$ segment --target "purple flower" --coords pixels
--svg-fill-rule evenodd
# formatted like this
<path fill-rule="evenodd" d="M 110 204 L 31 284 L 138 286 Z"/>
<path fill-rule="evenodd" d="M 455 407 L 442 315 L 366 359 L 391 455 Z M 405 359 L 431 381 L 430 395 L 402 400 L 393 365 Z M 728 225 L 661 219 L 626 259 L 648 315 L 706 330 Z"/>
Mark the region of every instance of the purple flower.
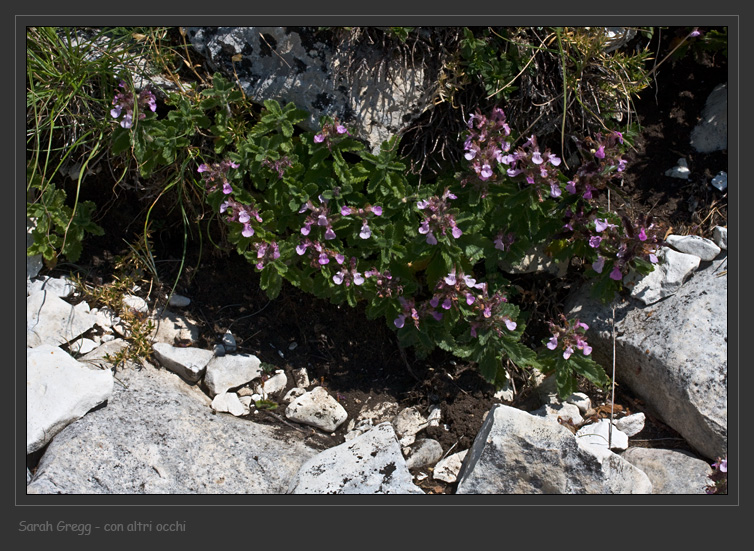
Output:
<path fill-rule="evenodd" d="M 347 216 L 351 214 L 351 208 L 347 206 L 344 205 L 341 209 L 341 215 L 343 216 Z"/>
<path fill-rule="evenodd" d="M 454 238 L 458 238 L 462 235 L 462 231 L 459 227 L 455 226 L 454 225 L 451 231 L 451 232 Z"/>
<path fill-rule="evenodd" d="M 596 158 L 603 159 L 605 158 L 604 144 L 599 147 L 594 154 Z"/>
<path fill-rule="evenodd" d="M 506 326 L 510 331 L 514 331 L 516 329 L 517 325 L 514 321 L 506 317 L 504 320 Z"/>
<path fill-rule="evenodd" d="M 592 269 L 596 272 L 601 274 L 604 267 L 605 262 L 605 258 L 601 256 L 598 256 L 597 260 L 592 264 Z"/>
<path fill-rule="evenodd" d="M 328 227 L 326 230 L 324 237 L 327 240 L 331 240 L 335 239 L 336 235 L 332 227 Z"/>
<path fill-rule="evenodd" d="M 622 272 L 616 264 L 609 276 L 612 279 L 618 281 L 622 280 L 623 276 Z"/>
<path fill-rule="evenodd" d="M 576 193 L 576 189 L 575 182 L 573 181 L 569 181 L 566 186 L 566 192 L 567 190 L 570 194 L 574 194 Z"/>
<path fill-rule="evenodd" d="M 229 182 L 224 180 L 223 185 L 223 189 L 222 187 L 223 194 L 228 195 L 228 194 L 232 193 L 233 189 Z"/>
<path fill-rule="evenodd" d="M 377 216 L 381 216 L 383 211 L 381 206 L 376 205 L 372 207 L 371 206 L 372 213 Z"/>
<path fill-rule="evenodd" d="M 594 248 L 598 248 L 600 245 L 602 238 L 599 236 L 593 236 L 589 239 L 589 243 L 590 247 Z"/>
<path fill-rule="evenodd" d="M 325 140 L 325 136 L 321 133 L 314 136 L 314 142 L 317 143 L 321 143 Z"/>
<path fill-rule="evenodd" d="M 372 232 L 367 223 L 364 219 L 363 223 L 359 236 L 363 239 L 367 239 L 371 236 Z"/>
<path fill-rule="evenodd" d="M 404 326 L 405 322 L 405 315 L 401 314 L 394 320 L 394 324 L 397 328 L 401 328 Z"/>
<path fill-rule="evenodd" d="M 246 223 L 245 225 L 244 223 L 244 228 L 242 231 L 242 235 L 245 237 L 250 237 L 254 235 L 254 230 L 250 224 Z"/>
<path fill-rule="evenodd" d="M 648 257 L 649 257 L 650 262 L 654 264 L 658 263 L 658 257 L 653 253 L 649 253 Z"/>
<path fill-rule="evenodd" d="M 555 350 L 556 347 L 557 349 L 558 341 L 557 336 L 552 336 L 550 340 L 549 340 L 547 344 L 547 348 L 551 350 Z"/>
<path fill-rule="evenodd" d="M 638 237 L 640 241 L 645 241 L 647 240 L 647 236 L 644 227 L 641 227 Z"/>
<path fill-rule="evenodd" d="M 559 197 L 562 193 L 562 192 L 557 182 L 552 182 L 550 183 L 551 189 L 551 196 L 554 198 Z"/>

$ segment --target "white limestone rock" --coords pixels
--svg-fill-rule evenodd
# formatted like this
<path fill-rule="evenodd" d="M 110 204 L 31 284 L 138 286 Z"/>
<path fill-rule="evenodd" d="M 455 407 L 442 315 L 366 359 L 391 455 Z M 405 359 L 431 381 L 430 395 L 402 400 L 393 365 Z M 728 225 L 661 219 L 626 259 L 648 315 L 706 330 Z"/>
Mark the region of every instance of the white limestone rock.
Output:
<path fill-rule="evenodd" d="M 718 247 L 722 249 L 727 250 L 727 227 L 717 226 L 713 229 L 713 238 Z"/>
<path fill-rule="evenodd" d="M 703 261 L 709 261 L 713 260 L 720 254 L 721 250 L 713 241 L 699 236 L 693 235 L 679 236 L 681 235 L 669 235 L 666 239 L 667 243 L 679 252 L 697 256 Z"/>
<path fill-rule="evenodd" d="M 164 367 L 176 373 L 190 383 L 197 383 L 205 373 L 207 365 L 213 357 L 213 352 L 211 351 L 194 347 L 176 347 L 166 343 L 157 342 L 153 344 L 153 350 L 157 361 Z"/>
<path fill-rule="evenodd" d="M 73 306 L 54 294 L 43 290 L 30 295 L 26 300 L 27 338 L 27 347 L 34 347 L 44 344 L 55 346 L 62 345 L 72 341 L 95 326 L 97 317 L 89 313 L 86 303 Z"/>
<path fill-rule="evenodd" d="M 400 411 L 392 421 L 393 426 L 397 435 L 401 440 L 407 437 L 414 436 L 428 426 L 428 420 L 414 407 L 409 407 Z"/>
<path fill-rule="evenodd" d="M 466 457 L 458 477 L 457 494 L 640 494 L 651 493 L 652 485 L 646 474 L 607 449 L 595 453 L 592 447 L 584 447 L 578 444 L 579 439 L 566 428 L 548 419 L 532 415 L 522 410 L 499 404 L 494 406 L 487 416 Z"/>
<path fill-rule="evenodd" d="M 285 389 L 288 383 L 287 376 L 283 370 L 276 370 L 274 374 L 262 383 L 259 382 L 254 385 L 254 391 L 265 396 L 278 393 Z"/>
<path fill-rule="evenodd" d="M 639 412 L 614 420 L 614 426 L 628 437 L 634 436 L 642 431 L 645 425 L 645 415 L 643 412 Z"/>
<path fill-rule="evenodd" d="M 597 422 L 588 424 L 578 429 L 576 435 L 579 445 L 592 447 L 594 446 L 614 450 L 624 450 L 628 448 L 628 436 L 624 433 L 614 426 L 610 429 L 610 419 L 601 419 Z"/>
<path fill-rule="evenodd" d="M 382 423 L 352 440 L 324 451 L 304 463 L 289 487 L 288 494 L 423 494 L 422 490 L 413 484 L 412 478 L 402 454 L 393 428 L 390 423 Z"/>
<path fill-rule="evenodd" d="M 432 474 L 433 479 L 439 480 L 450 484 L 456 482 L 457 478 L 462 466 L 464 460 L 469 450 L 464 450 L 448 456 L 438 461 L 434 467 Z"/>
<path fill-rule="evenodd" d="M 209 398 L 195 385 L 189 385 L 176 374 L 146 363 L 138 368 L 131 366 L 118 371 L 117 378 L 124 384 L 116 384 L 107 406 L 92 411 L 60 432 L 47 447 L 27 492 L 31 494 L 114 494 L 223 495 L 250 494 L 261 495 L 284 494 L 300 466 L 308 459 L 319 453 L 319 449 L 307 446 L 297 433 L 284 435 L 274 427 L 212 412 Z"/>
<path fill-rule="evenodd" d="M 76 360 L 60 348 L 47 344 L 43 344 L 27 351 L 26 379 L 27 421 L 27 434 L 26 453 L 29 454 L 42 448 L 67 425 L 81 418 L 93 408 L 107 401 L 111 396 L 113 389 L 113 371 L 91 369 Z"/>
<path fill-rule="evenodd" d="M 421 467 L 434 464 L 441 459 L 443 453 L 441 444 L 436 440 L 427 438 L 418 440 L 413 445 L 409 446 L 406 454 L 404 454 L 406 458 L 406 465 L 409 469 L 417 467 Z"/>
<path fill-rule="evenodd" d="M 45 291 L 61 298 L 67 298 L 75 291 L 76 287 L 67 277 L 54 278 L 47 276 L 43 276 L 27 281 L 27 296 L 39 291 Z"/>
<path fill-rule="evenodd" d="M 224 393 L 216 395 L 212 401 L 211 407 L 214 411 L 222 413 L 229 413 L 237 417 L 243 416 L 250 413 L 250 408 L 248 404 L 244 404 L 235 392 L 224 392 Z M 246 397 L 250 403 L 251 397 Z"/>
<path fill-rule="evenodd" d="M 654 270 L 645 276 L 634 274 L 626 280 L 627 284 L 634 284 L 631 293 L 632 297 L 641 301 L 646 305 L 650 305 L 676 293 L 687 279 L 699 266 L 700 258 L 695 255 L 681 253 L 667 247 L 662 247 L 657 255 L 659 263 L 655 265 Z"/>
<path fill-rule="evenodd" d="M 237 355 L 214 356 L 207 362 L 204 382 L 211 397 L 245 384 L 262 375 L 261 361 L 256 356 L 249 354 L 235 354 Z"/>
<path fill-rule="evenodd" d="M 646 473 L 653 486 L 653 494 L 706 494 L 705 488 L 710 482 L 709 476 L 713 471 L 710 464 L 683 450 L 631 447 L 620 456 Z"/>
<path fill-rule="evenodd" d="M 566 403 L 572 404 L 577 406 L 581 414 L 585 414 L 591 407 L 591 401 L 588 395 L 582 392 L 577 392 L 572 394 L 566 398 Z"/>
<path fill-rule="evenodd" d="M 347 419 L 348 414 L 341 404 L 330 395 L 324 387 L 318 386 L 293 400 L 286 408 L 285 414 L 288 419 L 315 427 L 326 432 L 333 432 Z"/>
<path fill-rule="evenodd" d="M 132 295 L 125 295 L 122 300 L 123 306 L 133 311 L 140 313 L 149 313 L 149 307 L 146 301 L 142 298 L 138 296 Z"/>

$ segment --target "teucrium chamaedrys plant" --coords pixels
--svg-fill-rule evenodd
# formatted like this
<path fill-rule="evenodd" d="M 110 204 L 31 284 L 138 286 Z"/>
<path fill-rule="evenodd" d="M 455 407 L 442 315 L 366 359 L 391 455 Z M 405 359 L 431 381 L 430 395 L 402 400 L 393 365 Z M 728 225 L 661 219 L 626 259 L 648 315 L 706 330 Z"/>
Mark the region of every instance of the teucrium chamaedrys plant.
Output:
<path fill-rule="evenodd" d="M 313 295 L 353 306 L 362 301 L 369 318 L 383 317 L 396 332 L 401 346 L 412 346 L 420 357 L 437 347 L 478 364 L 485 379 L 502 386 L 507 380 L 504 358 L 521 367 L 535 367 L 555 374 L 560 393 L 571 393 L 577 374 L 603 386 L 609 379 L 591 358 L 581 322 L 559 319 L 552 332 L 564 348 L 534 350 L 520 342 L 526 326 L 508 279 L 498 267 L 503 260 L 514 264 L 534 245 L 545 243 L 556 258 L 580 257 L 603 297 L 611 299 L 628 269 L 649 270 L 658 241 L 651 233 L 651 220 L 630 221 L 600 210 L 593 199 L 623 167 L 620 134 L 599 135 L 584 144 L 584 162 L 571 179 L 560 170 L 561 160 L 530 135 L 518 147 L 502 109 L 470 115 L 464 143 L 467 165 L 457 172 L 448 172 L 421 184 L 398 155 L 398 137 L 385 141 L 377 152 L 368 152 L 337 119 L 323 118 L 318 132 L 305 132 L 296 128 L 308 115 L 294 106 L 268 101 L 254 123 L 240 106 L 246 99 L 218 74 L 195 103 L 183 95 L 169 100 L 175 108 L 163 119 L 152 114 L 124 129 L 143 174 L 180 160 L 178 176 L 196 185 L 225 229 L 226 240 L 260 272 L 260 286 L 272 297 L 279 295 L 283 279 Z M 190 135 L 197 130 L 211 138 L 212 148 L 196 146 Z"/>

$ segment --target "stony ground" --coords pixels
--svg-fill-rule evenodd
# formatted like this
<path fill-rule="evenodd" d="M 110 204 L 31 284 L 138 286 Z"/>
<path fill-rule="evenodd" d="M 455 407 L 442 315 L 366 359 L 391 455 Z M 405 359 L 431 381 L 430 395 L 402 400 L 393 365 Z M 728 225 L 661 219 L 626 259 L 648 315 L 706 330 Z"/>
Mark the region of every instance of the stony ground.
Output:
<path fill-rule="evenodd" d="M 201 249 L 194 245 L 187 251 L 186 269 L 175 291 L 193 299 L 186 313 L 201 325 L 200 347 L 211 348 L 228 329 L 234 334 L 241 351 L 255 354 L 263 361 L 288 371 L 306 366 L 311 379 L 326 387 L 354 418 L 364 404 L 386 400 L 397 401 L 402 407 L 417 406 L 426 414 L 429 405 L 441 404 L 445 428 L 427 428 L 427 436 L 438 440 L 446 453 L 469 449 L 486 413 L 494 402 L 494 388 L 483 380 L 475 368 L 439 351 L 422 361 L 415 358 L 411 350 L 402 351 L 385 320 L 368 321 L 360 308 L 339 307 L 303 294 L 286 284 L 278 298 L 270 301 L 258 287 L 258 278 L 249 264 L 236 255 L 219 253 L 206 241 Z M 727 196 L 706 185 L 717 172 L 727 169 L 727 152 L 697 154 L 689 144 L 689 136 L 713 87 L 727 80 L 727 60 L 720 54 L 705 54 L 698 58 L 687 57 L 675 62 L 666 62 L 657 73 L 654 85 L 643 93 L 635 108 L 643 128 L 623 184 L 623 198 L 614 198 L 617 207 L 652 213 L 658 222 L 678 233 L 694 233 L 708 237 L 712 227 L 727 224 Z M 140 231 L 136 220 L 143 206 L 134 202 L 112 206 L 100 222 L 109 237 L 90 239 L 78 267 L 90 281 L 110 281 L 113 269 L 112 258 L 125 249 L 121 237 Z M 527 291 L 521 308 L 544 315 L 557 308 L 576 283 L 577 273 L 561 281 L 542 276 L 522 276 L 514 281 Z M 630 412 L 645 411 L 648 417 L 646 429 L 634 439 L 635 445 L 690 449 L 679 435 L 652 416 L 631 394 L 618 386 L 615 403 Z M 156 236 L 153 250 L 165 283 L 172 283 L 181 255 L 183 233 L 172 235 L 168 228 Z M 517 394 L 512 404 L 528 411 L 540 406 L 525 374 L 510 367 Z M 663 175 L 681 156 L 687 159 L 692 174 L 688 181 L 669 178 Z M 425 489 L 432 493 L 449 493 L 453 488 L 427 478 Z M 591 396 L 595 405 L 606 403 L 606 397 L 585 383 L 582 390 Z M 252 422 L 280 424 L 281 430 L 289 430 L 272 416 L 254 416 Z M 333 445 L 343 442 L 346 427 L 342 427 L 330 438 Z M 51 275 L 67 274 L 71 266 L 59 266 Z M 540 342 L 536 326 L 532 326 L 530 340 Z"/>

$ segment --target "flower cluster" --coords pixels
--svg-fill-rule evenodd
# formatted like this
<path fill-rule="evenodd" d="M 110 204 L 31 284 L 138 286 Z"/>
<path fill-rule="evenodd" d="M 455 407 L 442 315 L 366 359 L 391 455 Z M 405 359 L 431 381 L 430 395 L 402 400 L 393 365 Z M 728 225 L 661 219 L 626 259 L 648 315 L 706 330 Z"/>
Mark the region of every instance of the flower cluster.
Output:
<path fill-rule="evenodd" d="M 509 151 L 511 144 L 505 139 L 511 132 L 502 109 L 494 108 L 489 118 L 483 115 L 478 111 L 470 116 L 467 124 L 469 129 L 464 144 L 465 157 L 471 164 L 473 170 L 480 180 L 487 181 L 493 177 L 495 164 L 502 163 L 504 153 Z"/>
<path fill-rule="evenodd" d="M 245 205 L 231 198 L 227 198 L 220 206 L 220 213 L 227 213 L 227 222 L 238 222 L 244 225 L 241 233 L 245 237 L 251 237 L 255 233 L 251 223 L 252 218 L 261 223 L 262 219 L 257 209 L 250 205 Z"/>
<path fill-rule="evenodd" d="M 723 459 L 718 457 L 715 463 L 711 464 L 715 471 L 708 476 L 712 480 L 712 484 L 708 485 L 706 489 L 706 494 L 727 494 L 727 457 Z"/>
<path fill-rule="evenodd" d="M 136 99 L 132 91 L 128 90 L 125 82 L 121 81 L 118 86 L 123 90 L 116 93 L 112 103 L 114 106 L 110 112 L 111 116 L 116 119 L 125 113 L 119 124 L 124 128 L 132 128 L 134 111 L 136 109 L 138 113 L 138 119 L 143 120 L 146 116 L 146 109 L 156 112 L 156 99 L 153 93 L 146 88 L 140 91 Z"/>
<path fill-rule="evenodd" d="M 327 248 L 320 242 L 306 238 L 299 243 L 296 248 L 296 252 L 300 256 L 304 255 L 308 250 L 312 260 L 311 266 L 316 267 L 320 267 L 329 263 L 331 258 L 334 258 L 337 263 L 340 264 L 344 263 L 345 258 L 343 254 Z"/>
<path fill-rule="evenodd" d="M 399 296 L 403 294 L 403 286 L 399 283 L 398 278 L 394 279 L 390 271 L 386 270 L 381 272 L 375 268 L 373 268 L 364 272 L 364 275 L 367 279 L 374 278 L 376 296 L 380 298 L 390 298 L 394 296 Z"/>
<path fill-rule="evenodd" d="M 269 243 L 263 242 L 257 242 L 253 244 L 257 252 L 257 264 L 255 265 L 257 269 L 262 270 L 266 263 L 278 259 L 280 256 L 279 246 L 275 240 Z"/>
<path fill-rule="evenodd" d="M 217 189 L 218 184 L 222 182 L 222 188 L 223 194 L 228 195 L 234 190 L 229 182 L 227 175 L 230 169 L 239 168 L 238 164 L 228 160 L 224 160 L 218 163 L 206 164 L 202 164 L 198 167 L 197 172 L 201 173 L 204 180 L 207 192 L 211 192 Z"/>
<path fill-rule="evenodd" d="M 658 229 L 654 225 L 652 217 L 648 216 L 639 216 L 635 223 L 622 215 L 623 227 L 625 234 L 621 238 L 615 255 L 616 259 L 610 277 L 618 282 L 629 272 L 629 263 L 636 258 L 648 261 L 653 264 L 659 263 L 656 254 L 663 241 L 657 233 Z"/>
<path fill-rule="evenodd" d="M 624 142 L 622 132 L 614 131 L 605 135 L 599 133 L 595 135 L 596 139 L 586 138 L 577 142 L 579 148 L 585 160 L 579 167 L 573 179 L 568 182 L 565 189 L 569 194 L 574 195 L 580 194 L 582 198 L 588 201 L 593 199 L 596 191 L 604 189 L 609 180 L 625 170 L 628 161 L 622 157 L 622 146 Z"/>
<path fill-rule="evenodd" d="M 315 135 L 313 139 L 316 144 L 323 143 L 331 150 L 333 138 L 340 136 L 349 135 L 348 131 L 345 126 L 339 123 L 337 117 L 336 117 L 333 122 L 329 122 L 324 124 L 320 132 Z"/>
<path fill-rule="evenodd" d="M 330 214 L 326 199 L 321 196 L 318 197 L 320 205 L 314 205 L 310 199 L 300 208 L 299 213 L 305 213 L 307 210 L 311 212 L 306 218 L 304 224 L 301 228 L 301 234 L 308 236 L 311 231 L 311 227 L 314 225 L 325 228 L 324 239 L 331 240 L 335 239 L 336 235 L 332 227 L 332 222 L 329 217 Z"/>
<path fill-rule="evenodd" d="M 286 156 L 284 156 L 279 159 L 273 161 L 269 159 L 265 159 L 262 161 L 262 165 L 265 166 L 278 173 L 278 178 L 282 179 L 284 175 L 285 169 L 292 166 L 292 161 Z"/>
<path fill-rule="evenodd" d="M 515 241 L 515 237 L 514 233 L 508 232 L 500 231 L 497 235 L 494 241 L 494 247 L 499 250 L 503 251 L 510 250 L 510 248 Z"/>
<path fill-rule="evenodd" d="M 512 178 L 522 176 L 526 184 L 535 186 L 540 202 L 544 200 L 540 189 L 548 190 L 551 197 L 559 197 L 562 192 L 559 185 L 557 168 L 561 163 L 561 159 L 550 152 L 549 148 L 541 153 L 537 144 L 536 136 L 532 135 L 526 142 L 512 153 L 502 156 L 501 162 L 509 166 L 506 173 Z"/>
<path fill-rule="evenodd" d="M 448 200 L 458 198 L 446 188 L 441 197 L 434 196 L 417 202 L 417 206 L 420 210 L 424 210 L 428 213 L 425 217 L 418 230 L 420 234 L 427 235 L 426 242 L 431 245 L 437 245 L 437 239 L 435 234 L 439 232 L 441 235 L 445 235 L 448 229 L 454 238 L 458 238 L 462 235 L 462 231 L 456 224 L 454 215 L 449 212 L 449 207 Z"/>
<path fill-rule="evenodd" d="M 357 261 L 355 257 L 351 257 L 350 262 L 350 267 L 341 269 L 333 275 L 333 280 L 338 286 L 344 283 L 347 288 L 351 283 L 352 282 L 357 286 L 363 285 L 365 278 L 357 269 Z"/>
<path fill-rule="evenodd" d="M 368 239 L 372 234 L 371 228 L 368 226 L 367 215 L 371 213 L 376 216 L 381 216 L 383 211 L 381 206 L 377 205 L 373 206 L 368 206 L 364 208 L 358 208 L 358 209 L 344 205 L 341 209 L 341 216 L 349 216 L 353 215 L 361 217 L 362 221 L 362 226 L 359 235 L 362 239 Z"/>
<path fill-rule="evenodd" d="M 568 360 L 573 353 L 575 349 L 581 350 L 586 357 L 591 353 L 592 349 L 588 344 L 584 336 L 585 331 L 588 330 L 588 326 L 577 319 L 573 320 L 567 320 L 561 313 L 561 317 L 562 326 L 550 321 L 549 323 L 550 331 L 552 335 L 546 346 L 549 350 L 563 349 L 563 358 Z"/>

